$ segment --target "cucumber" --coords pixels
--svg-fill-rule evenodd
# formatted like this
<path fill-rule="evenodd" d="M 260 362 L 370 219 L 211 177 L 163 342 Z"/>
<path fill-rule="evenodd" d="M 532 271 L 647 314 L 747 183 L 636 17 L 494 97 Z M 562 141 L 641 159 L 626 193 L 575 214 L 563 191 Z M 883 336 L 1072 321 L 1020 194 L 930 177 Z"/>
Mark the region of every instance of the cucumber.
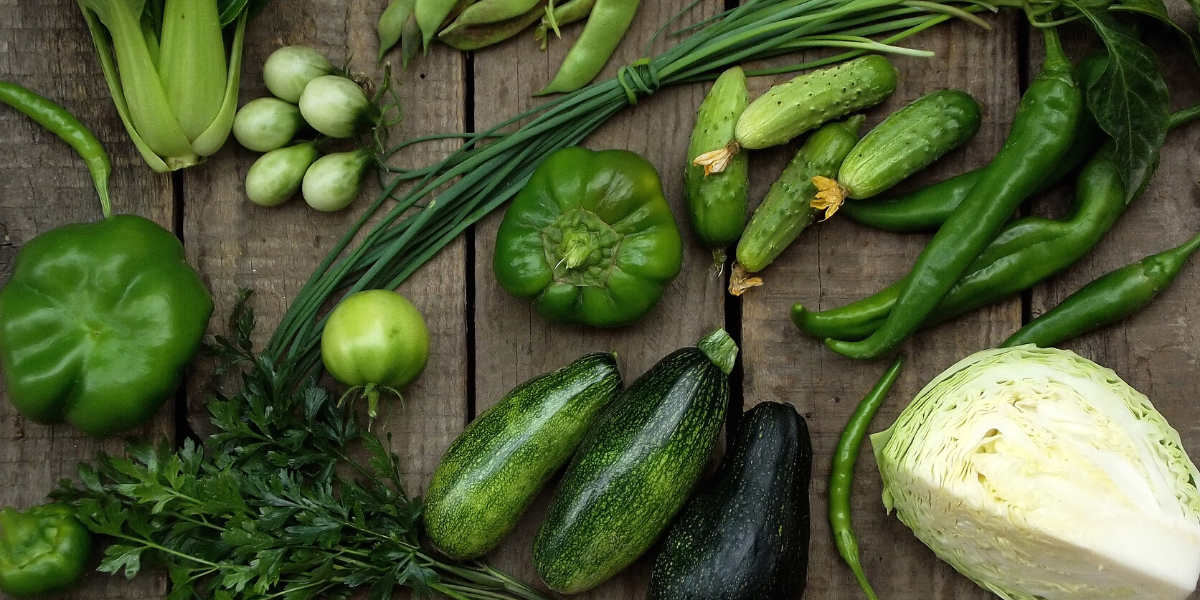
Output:
<path fill-rule="evenodd" d="M 837 180 L 849 198 L 866 199 L 882 193 L 966 142 L 977 132 L 980 126 L 981 110 L 975 99 L 967 93 L 959 90 L 942 90 L 927 94 L 891 115 L 867 134 L 853 149 L 842 164 Z"/>
<path fill-rule="evenodd" d="M 827 122 L 878 104 L 891 95 L 896 87 L 897 73 L 893 65 L 883 56 L 869 55 L 828 68 L 803 74 L 787 82 L 773 87 L 752 102 L 742 114 L 735 127 L 735 136 L 738 144 L 745 149 L 760 149 L 782 144 Z"/>
<path fill-rule="evenodd" d="M 818 176 L 831 177 L 836 173 L 843 160 L 858 141 L 858 133 L 865 118 L 859 114 L 843 121 L 825 125 L 811 135 L 775 181 L 754 213 L 737 246 L 735 255 L 737 263 L 730 279 L 729 290 L 732 295 L 740 295 L 750 288 L 762 284 L 761 278 L 748 276 L 762 270 L 778 257 L 814 220 L 819 211 L 811 207 L 811 200 L 817 190 L 811 179 Z"/>
<path fill-rule="evenodd" d="M 719 329 L 700 341 L 699 348 L 685 348 L 668 355 L 624 391 L 605 411 L 570 463 L 533 543 L 533 563 L 543 582 L 553 590 L 565 594 L 580 593 L 604 582 L 640 557 L 656 540 L 682 505 L 702 472 L 722 426 L 729 397 L 728 377 L 738 349 L 727 333 Z"/>
<path fill-rule="evenodd" d="M 704 168 L 691 164 L 692 160 L 705 151 L 726 145 L 732 141 L 735 122 L 749 103 L 745 74 L 740 67 L 733 67 L 720 75 L 699 107 L 687 154 L 688 163 L 685 167 L 684 176 L 685 189 L 693 229 L 704 246 L 714 250 L 714 262 L 724 264 L 724 249 L 737 241 L 747 223 L 748 157 L 744 154 L 735 155 L 722 172 L 706 176 Z"/>
<path fill-rule="evenodd" d="M 480 557 L 495 547 L 511 530 L 546 482 L 570 457 L 602 409 L 614 398 L 622 382 L 613 354 L 598 353 L 586 355 L 559 370 L 530 379 L 513 389 L 501 401 L 474 420 L 450 445 L 436 469 L 425 499 L 424 524 L 433 546 L 448 557 L 461 560 Z"/>
<path fill-rule="evenodd" d="M 804 589 L 808 558 L 810 512 L 808 498 L 812 459 L 812 450 L 808 429 L 802 417 L 789 405 L 765 401 L 743 415 L 733 446 L 711 486 L 690 501 L 672 526 L 654 564 L 647 599 L 654 600 L 789 600 L 800 597 Z"/>

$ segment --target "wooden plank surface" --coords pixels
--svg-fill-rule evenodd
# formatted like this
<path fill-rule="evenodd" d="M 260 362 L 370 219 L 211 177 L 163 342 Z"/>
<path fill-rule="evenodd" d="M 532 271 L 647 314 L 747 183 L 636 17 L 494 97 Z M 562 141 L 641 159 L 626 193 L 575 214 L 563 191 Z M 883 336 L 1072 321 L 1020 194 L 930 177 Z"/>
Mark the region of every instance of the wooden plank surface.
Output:
<path fill-rule="evenodd" d="M 597 332 L 546 324 L 527 303 L 509 297 L 495 282 L 490 263 L 499 213 L 450 246 L 401 290 L 425 312 L 435 342 L 428 371 L 406 393 L 407 405 L 389 405 L 379 426 L 391 431 L 415 492 L 423 489 L 439 455 L 465 423 L 516 384 L 592 350 L 616 350 L 629 383 L 664 355 L 720 325 L 742 333 L 745 408 L 766 399 L 793 403 L 809 421 L 815 447 L 811 560 L 807 597 L 838 600 L 862 597 L 834 551 L 824 520 L 828 460 L 845 419 L 886 363 L 855 364 L 798 335 L 786 319 L 792 301 L 826 309 L 874 291 L 904 271 L 928 238 L 877 233 L 840 219 L 814 227 L 766 273 L 767 284 L 732 305 L 708 270 L 709 257 L 688 233 L 679 174 L 694 112 L 706 88 L 691 86 L 663 91 L 610 122 L 587 143 L 592 148 L 626 148 L 643 154 L 658 168 L 687 244 L 684 270 L 652 313 L 634 328 Z M 264 338 L 317 262 L 367 202 L 341 214 L 323 216 L 297 201 L 273 211 L 252 206 L 243 197 L 242 178 L 256 156 L 231 144 L 208 164 L 173 178 L 151 174 L 136 156 L 117 119 L 76 6 L 71 0 L 0 0 L 0 79 L 16 80 L 60 101 L 96 130 L 115 158 L 113 194 L 117 211 L 141 214 L 177 231 L 218 304 L 210 330 L 221 332 L 237 288 L 253 286 Z M 580 28 L 574 26 L 543 54 L 528 33 L 495 48 L 468 56 L 440 48 L 407 71 L 397 71 L 406 118 L 392 138 L 489 125 L 534 104 L 531 94 L 549 80 Z M 1000 146 L 1019 96 L 1020 20 L 1015 13 L 994 20 L 990 34 L 962 25 L 943 26 L 916 39 L 915 45 L 939 52 L 933 61 L 897 60 L 903 82 L 888 106 L 871 112 L 871 122 L 934 87 L 962 87 L 985 104 L 983 129 L 968 147 L 947 157 L 917 181 L 930 181 L 982 163 Z M 1190 302 L 1200 291 L 1200 267 L 1191 264 L 1157 304 L 1127 323 L 1067 345 L 1112 368 L 1151 398 L 1178 428 L 1193 456 L 1200 455 L 1200 411 L 1190 396 L 1198 361 L 1200 330 Z M 36 234 L 63 223 L 95 219 L 100 215 L 86 173 L 68 148 L 11 110 L 0 111 L 0 204 L 0 283 L 9 275 L 17 248 Z M 1032 291 L 1025 307 L 1036 316 L 1102 272 L 1177 244 L 1199 229 L 1200 125 L 1171 136 L 1155 183 L 1095 252 L 1062 276 Z M 269 53 L 282 44 L 311 44 L 354 70 L 376 76 L 374 22 L 383 0 L 293 0 L 250 26 L 241 101 L 262 96 L 261 65 Z M 876 468 L 864 452 L 853 497 L 868 575 L 889 597 L 901 600 L 990 597 L 933 557 L 900 523 L 882 514 Z M 120 441 L 95 442 L 63 426 L 45 427 L 21 419 L 7 402 L 0 402 L 0 493 L 0 505 L 25 506 L 40 502 L 55 482 L 98 449 L 119 450 Z M 1021 322 L 1022 302 L 1014 299 L 920 335 L 904 348 L 910 360 L 900 383 L 876 420 L 875 431 L 889 423 L 920 386 L 958 358 L 1005 338 Z M 548 492 L 490 561 L 528 581 L 535 581 L 528 548 L 545 509 Z M 637 23 L 603 76 L 640 57 L 644 44 L 659 23 L 686 4 L 686 0 L 644 3 Z M 135 582 L 95 576 L 66 598 L 161 598 L 163 579 L 148 577 Z M 1193 67 L 1179 50 L 1164 51 L 1177 107 L 1200 101 Z M 645 560 L 583 599 L 614 600 L 642 597 L 649 564 Z M 798 144 L 752 156 L 753 201 L 759 199 Z M 187 421 L 193 430 L 205 431 L 203 400 L 210 378 L 203 362 L 187 386 Z M 403 160 L 425 165 L 455 145 L 445 141 L 410 150 Z M 176 435 L 170 409 L 138 435 Z M 707 17 L 722 7 L 709 0 L 696 13 Z M 782 77 L 751 82 L 756 92 Z"/>

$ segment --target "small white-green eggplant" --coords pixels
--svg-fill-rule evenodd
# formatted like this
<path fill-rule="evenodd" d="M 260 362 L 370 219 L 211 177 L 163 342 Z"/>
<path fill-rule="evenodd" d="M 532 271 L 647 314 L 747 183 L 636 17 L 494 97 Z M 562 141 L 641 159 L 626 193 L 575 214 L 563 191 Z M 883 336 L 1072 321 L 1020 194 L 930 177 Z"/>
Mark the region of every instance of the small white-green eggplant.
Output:
<path fill-rule="evenodd" d="M 264 81 L 269 91 L 278 98 L 294 104 L 298 102 L 304 88 L 315 78 L 335 72 L 334 67 L 322 54 L 312 48 L 301 46 L 285 46 L 273 52 L 264 64 L 263 75 Z"/>
<path fill-rule="evenodd" d="M 331 138 L 349 138 L 359 133 L 372 124 L 376 113 L 375 107 L 360 86 L 348 78 L 331 75 L 325 75 L 312 80 L 304 89 L 299 100 L 299 107 L 304 120 L 317 131 Z"/>
<path fill-rule="evenodd" d="M 305 173 L 318 155 L 315 142 L 304 142 L 268 152 L 259 158 L 250 168 L 247 174 L 245 184 L 246 194 L 249 200 L 257 205 L 271 207 L 280 205 L 292 197 L 300 187 Z"/>
<path fill-rule="evenodd" d="M 372 161 L 372 153 L 364 148 L 356 151 L 329 154 L 316 160 L 303 176 L 302 195 L 308 205 L 318 211 L 331 212 L 342 210 L 351 204 L 359 195 L 364 174 Z"/>
<path fill-rule="evenodd" d="M 259 152 L 266 152 L 280 148 L 291 142 L 304 123 L 298 107 L 288 102 L 275 98 L 268 97 L 256 99 L 246 104 L 238 111 L 233 126 L 233 133 L 238 142 L 247 149 Z"/>

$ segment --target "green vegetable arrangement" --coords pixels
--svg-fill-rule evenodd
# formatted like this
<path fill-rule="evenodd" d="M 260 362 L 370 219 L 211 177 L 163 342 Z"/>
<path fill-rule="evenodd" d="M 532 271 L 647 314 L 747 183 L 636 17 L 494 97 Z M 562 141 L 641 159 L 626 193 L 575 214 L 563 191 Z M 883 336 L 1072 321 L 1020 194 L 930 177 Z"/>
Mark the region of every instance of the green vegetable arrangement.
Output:
<path fill-rule="evenodd" d="M 249 17 L 267 4 L 268 0 L 77 0 L 83 12 L 117 111 L 135 147 L 153 171 L 164 172 L 193 166 L 222 148 L 233 126 L 239 86 L 245 29 Z M 233 30 L 230 48 L 225 48 L 225 33 Z"/>
<path fill-rule="evenodd" d="M 888 430 L 871 437 L 883 482 L 883 503 L 942 559 L 986 589 L 1010 600 L 1033 600 L 1037 598 L 1183 600 L 1192 594 L 1200 569 L 1200 472 L 1186 454 L 1179 436 L 1146 397 L 1126 384 L 1112 371 L 1067 351 L 1026 346 L 980 351 L 949 368 L 921 390 Z"/>

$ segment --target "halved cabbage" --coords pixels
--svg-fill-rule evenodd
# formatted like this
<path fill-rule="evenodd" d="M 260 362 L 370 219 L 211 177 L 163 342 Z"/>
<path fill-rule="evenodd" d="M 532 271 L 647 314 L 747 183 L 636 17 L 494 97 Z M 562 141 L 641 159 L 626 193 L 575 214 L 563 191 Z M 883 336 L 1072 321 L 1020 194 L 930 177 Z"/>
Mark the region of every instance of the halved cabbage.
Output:
<path fill-rule="evenodd" d="M 1192 593 L 1200 572 L 1200 473 L 1184 451 L 1179 435 L 1145 397 L 1108 369 L 1068 351 L 1030 346 L 981 351 L 955 364 L 924 387 L 889 429 L 871 437 L 884 485 L 884 503 L 938 556 L 983 587 L 1008 600 L 1185 599 Z"/>

